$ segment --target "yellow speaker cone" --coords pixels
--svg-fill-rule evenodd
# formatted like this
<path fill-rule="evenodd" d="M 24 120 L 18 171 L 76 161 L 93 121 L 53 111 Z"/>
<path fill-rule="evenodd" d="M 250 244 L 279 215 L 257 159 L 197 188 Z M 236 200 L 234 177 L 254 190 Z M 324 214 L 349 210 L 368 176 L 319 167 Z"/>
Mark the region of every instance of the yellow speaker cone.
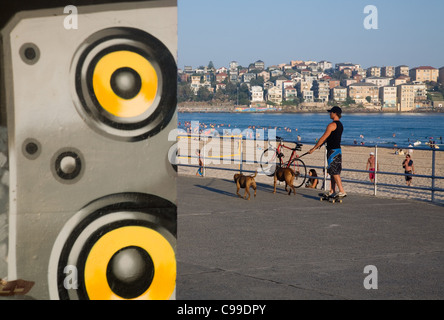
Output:
<path fill-rule="evenodd" d="M 158 91 L 158 76 L 156 70 L 148 60 L 142 56 L 134 52 L 128 51 L 116 51 L 103 56 L 96 65 L 93 72 L 93 89 L 96 97 L 103 109 L 114 116 L 122 118 L 130 118 L 139 116 L 146 112 L 153 103 Z"/>
<path fill-rule="evenodd" d="M 132 269 L 143 271 L 132 272 L 132 276 L 128 276 L 130 283 L 127 287 L 120 290 L 133 291 L 131 283 L 137 283 L 140 287 L 140 281 L 136 278 L 146 275 L 144 268 L 134 267 L 135 265 L 144 263 L 142 256 L 136 259 L 128 258 L 138 256 L 134 247 L 150 256 L 153 268 L 152 280 L 147 286 L 141 294 L 131 297 L 131 299 L 140 300 L 168 300 L 174 292 L 176 280 L 176 263 L 174 250 L 166 239 L 159 233 L 155 230 L 140 226 L 126 226 L 111 231 L 105 234 L 95 243 L 87 257 L 85 265 L 84 278 L 85 285 L 88 296 L 91 300 L 120 300 L 125 298 L 117 294 L 118 290 L 110 287 L 110 278 L 109 273 L 131 273 Z M 117 267 L 113 266 L 111 261 L 122 252 L 128 251 L 128 255 L 118 259 Z M 118 269 L 120 265 L 120 270 L 111 270 L 113 267 Z"/>

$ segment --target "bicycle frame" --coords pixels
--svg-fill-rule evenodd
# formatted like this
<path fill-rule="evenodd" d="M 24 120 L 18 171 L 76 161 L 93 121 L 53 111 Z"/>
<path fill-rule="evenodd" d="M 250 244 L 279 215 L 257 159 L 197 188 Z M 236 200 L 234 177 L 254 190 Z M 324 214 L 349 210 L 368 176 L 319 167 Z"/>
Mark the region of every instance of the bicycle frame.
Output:
<path fill-rule="evenodd" d="M 294 148 L 289 147 L 284 144 L 283 140 L 279 140 L 279 144 L 276 149 L 277 154 L 281 155 L 281 153 L 283 157 L 283 153 L 281 151 L 282 148 L 289 149 L 287 150 L 292 150 L 290 157 L 288 161 L 285 165 L 286 167 L 290 166 L 291 162 L 298 157 L 297 153 L 296 155 L 297 147 L 301 145 L 297 144 L 296 143 L 296 147 Z M 284 164 L 282 160 L 282 157 L 279 157 L 279 161 L 281 166 Z M 270 142 L 269 145 L 272 148 L 274 148 L 271 144 Z"/>
<path fill-rule="evenodd" d="M 302 186 L 306 180 L 307 174 L 305 163 L 303 162 L 297 154 L 297 151 L 300 151 L 302 144 L 296 143 L 296 147 L 292 148 L 284 144 L 283 139 L 278 139 L 279 143 L 277 147 L 274 147 L 269 141 L 269 148 L 264 151 L 261 157 L 261 167 L 263 171 L 266 175 L 270 176 L 274 175 L 277 166 L 291 168 L 296 174 L 302 178 L 301 182 L 295 185 L 296 189 Z M 291 150 L 291 154 L 288 160 L 285 164 L 282 159 L 284 157 L 283 153 L 283 149 Z M 272 155 L 271 159 L 267 156 L 264 163 L 263 158 L 267 151 L 271 151 Z M 268 167 L 270 164 L 269 160 L 271 160 L 271 163 L 275 163 L 275 167 L 270 172 Z M 266 168 L 262 167 L 262 163 L 266 164 Z M 276 158 L 279 159 L 278 163 Z"/>

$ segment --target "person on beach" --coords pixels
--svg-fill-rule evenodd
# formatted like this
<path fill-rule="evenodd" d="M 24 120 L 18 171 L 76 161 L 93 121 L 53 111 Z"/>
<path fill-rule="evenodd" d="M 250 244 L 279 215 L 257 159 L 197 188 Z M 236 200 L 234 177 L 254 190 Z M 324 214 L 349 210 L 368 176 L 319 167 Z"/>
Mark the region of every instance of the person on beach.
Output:
<path fill-rule="evenodd" d="M 405 174 L 411 174 L 415 174 L 415 170 L 414 168 L 413 161 L 410 154 L 407 154 L 405 159 L 402 164 L 403 167 L 405 171 Z M 412 184 L 412 176 L 408 176 L 406 175 L 405 178 L 407 186 L 411 186 Z"/>
<path fill-rule="evenodd" d="M 203 162 L 201 158 L 201 151 L 199 150 L 197 150 L 196 153 L 198 156 L 198 163 L 199 167 L 196 173 L 197 176 L 203 176 Z"/>
<path fill-rule="evenodd" d="M 343 129 L 343 124 L 339 121 L 342 116 L 342 109 L 335 105 L 331 110 L 327 110 L 330 114 L 330 118 L 332 121 L 327 127 L 324 133 L 313 148 L 308 151 L 311 154 L 322 146 L 326 141 L 327 147 L 327 160 L 328 164 L 327 171 L 332 177 L 331 181 L 330 190 L 327 194 L 328 196 L 337 197 L 344 197 L 347 195 L 343 188 L 342 181 L 340 175 L 342 168 L 342 159 L 341 140 Z M 339 191 L 336 194 L 336 185 Z"/>
<path fill-rule="evenodd" d="M 318 184 L 317 173 L 315 169 L 310 169 L 309 172 L 309 177 L 306 183 L 306 188 L 311 188 L 316 189 Z"/>
<path fill-rule="evenodd" d="M 372 183 L 374 182 L 375 176 L 376 161 L 374 152 L 370 152 L 370 153 L 366 166 L 366 171 L 370 171 L 369 174 L 369 178 Z M 379 170 L 379 163 L 378 165 L 378 172 Z"/>

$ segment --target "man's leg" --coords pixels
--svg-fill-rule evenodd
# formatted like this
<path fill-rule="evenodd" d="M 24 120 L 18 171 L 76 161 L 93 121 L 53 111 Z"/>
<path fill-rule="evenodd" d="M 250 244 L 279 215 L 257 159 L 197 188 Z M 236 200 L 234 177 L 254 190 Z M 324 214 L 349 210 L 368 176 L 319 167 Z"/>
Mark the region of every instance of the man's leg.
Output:
<path fill-rule="evenodd" d="M 333 175 L 332 178 L 334 178 L 330 181 L 332 181 L 332 186 L 335 185 L 337 185 L 339 190 L 339 192 L 344 193 L 345 193 L 345 192 L 342 185 L 342 181 L 340 175 Z"/>
<path fill-rule="evenodd" d="M 331 194 L 335 193 L 336 185 L 336 179 L 335 181 L 334 176 L 331 175 L 331 181 L 330 194 Z"/>

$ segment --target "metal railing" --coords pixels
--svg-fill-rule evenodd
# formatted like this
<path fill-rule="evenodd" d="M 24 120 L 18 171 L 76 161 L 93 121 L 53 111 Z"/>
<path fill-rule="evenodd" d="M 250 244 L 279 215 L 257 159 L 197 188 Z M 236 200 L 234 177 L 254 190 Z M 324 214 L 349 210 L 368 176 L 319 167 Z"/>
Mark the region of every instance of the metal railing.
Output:
<path fill-rule="evenodd" d="M 439 149 L 428 148 L 407 147 L 403 149 L 411 149 L 431 152 L 432 162 L 432 175 L 422 175 L 383 171 L 378 171 L 378 149 L 394 149 L 394 147 L 373 145 L 373 146 L 366 145 L 365 148 L 374 148 L 375 160 L 375 171 L 362 170 L 346 168 L 341 170 L 347 172 L 367 173 L 365 174 L 374 173 L 374 182 L 360 180 L 346 179 L 341 178 L 342 182 L 360 184 L 373 187 L 373 195 L 377 195 L 378 191 L 378 187 L 401 188 L 402 189 L 428 191 L 431 193 L 431 202 L 435 202 L 435 194 L 438 192 L 444 192 L 444 188 L 436 187 L 436 181 L 444 179 L 444 176 L 436 176 L 436 153 L 444 151 Z M 248 160 L 244 159 L 243 147 L 246 141 L 254 141 L 255 146 L 258 141 L 262 143 L 276 140 L 259 139 L 261 140 L 250 139 L 240 136 L 229 136 L 232 141 L 239 140 L 239 151 L 238 158 L 231 156 L 230 163 L 239 163 L 239 168 L 232 168 L 208 166 L 205 163 L 207 159 L 226 161 L 228 157 L 222 156 L 215 156 L 207 157 L 189 154 L 183 157 L 190 159 L 201 159 L 203 163 L 202 168 L 206 169 L 241 172 L 246 173 L 255 173 L 255 170 L 245 170 L 243 164 L 259 164 L 262 162 L 255 160 Z M 385 175 L 408 177 L 431 179 L 430 187 L 424 186 L 411 186 L 378 182 L 378 176 Z M 325 149 L 324 166 L 311 165 L 308 167 L 323 170 L 324 176 L 318 176 L 317 179 L 324 182 L 322 188 L 326 191 L 327 181 L 331 179 L 327 177 L 327 170 L 326 151 Z M 226 139 L 226 137 L 220 136 L 191 135 L 181 136 L 181 138 L 189 138 L 187 139 L 198 138 L 202 143 L 209 139 Z M 177 166 L 200 168 L 199 164 L 186 164 L 178 162 Z M 309 145 L 313 145 L 313 143 L 301 141 L 297 141 L 285 140 L 285 143 L 300 143 Z M 359 145 L 345 144 L 341 145 L 345 147 L 353 147 L 362 148 L 363 146 Z M 305 160 L 306 164 L 309 161 Z"/>

